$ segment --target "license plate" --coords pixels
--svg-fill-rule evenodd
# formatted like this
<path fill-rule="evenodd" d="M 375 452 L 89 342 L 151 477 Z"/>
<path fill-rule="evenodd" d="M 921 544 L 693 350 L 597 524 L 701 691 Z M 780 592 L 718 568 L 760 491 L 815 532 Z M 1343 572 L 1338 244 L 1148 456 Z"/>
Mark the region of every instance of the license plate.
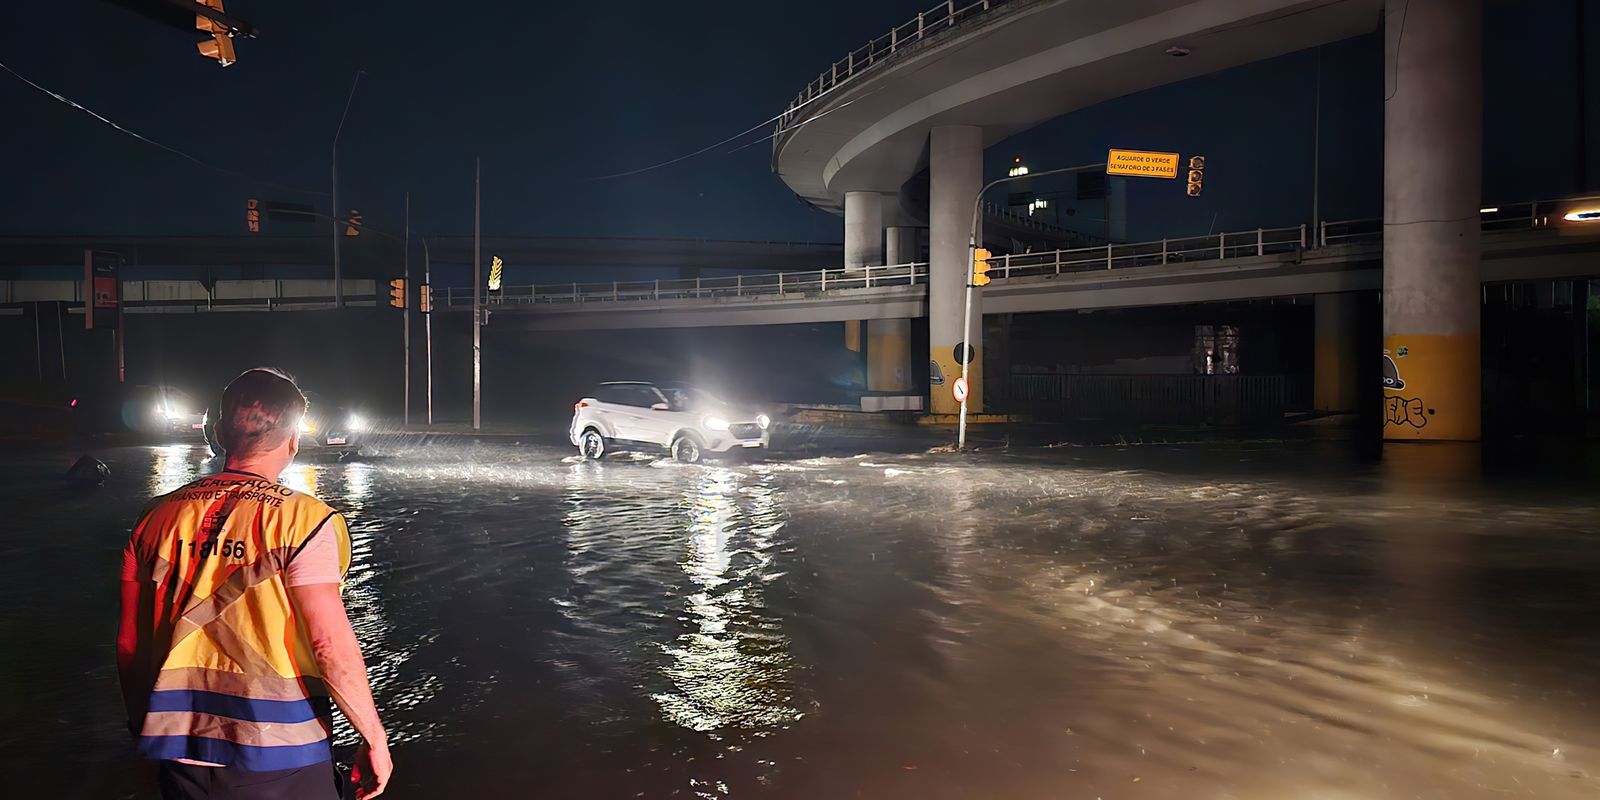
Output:
<path fill-rule="evenodd" d="M 204 426 L 204 423 L 192 423 L 190 427 L 193 430 L 203 430 Z"/>
<path fill-rule="evenodd" d="M 341 437 L 329 436 L 326 441 L 328 445 L 340 445 L 347 444 L 347 437 Z"/>

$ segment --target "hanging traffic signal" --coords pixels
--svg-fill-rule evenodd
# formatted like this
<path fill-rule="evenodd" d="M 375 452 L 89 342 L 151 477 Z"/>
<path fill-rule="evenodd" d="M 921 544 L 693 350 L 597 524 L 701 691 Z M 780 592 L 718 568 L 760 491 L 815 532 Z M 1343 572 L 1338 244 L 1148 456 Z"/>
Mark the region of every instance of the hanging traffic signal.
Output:
<path fill-rule="evenodd" d="M 1189 158 L 1189 169 L 1187 179 L 1187 195 L 1193 197 L 1200 196 L 1203 185 L 1203 181 L 1206 158 L 1200 154 Z"/>
<path fill-rule="evenodd" d="M 971 285 L 977 287 L 985 286 L 992 281 L 987 274 L 991 268 L 989 261 L 992 255 L 990 251 L 984 248 L 975 248 L 973 256 L 973 262 L 971 280 Z"/>
<path fill-rule="evenodd" d="M 346 237 L 354 237 L 359 236 L 362 223 L 362 217 L 358 210 L 351 209 L 347 221 L 347 227 L 345 233 Z"/>
<path fill-rule="evenodd" d="M 209 34 L 212 38 L 197 43 L 197 49 L 202 56 L 216 60 L 221 66 L 225 67 L 237 62 L 232 38 L 234 31 L 230 26 L 205 15 L 195 14 L 195 28 L 204 33 Z M 222 0 L 196 0 L 196 5 L 212 9 L 217 12 L 224 12 Z"/>
<path fill-rule="evenodd" d="M 257 198 L 247 198 L 246 211 L 247 228 L 250 233 L 260 233 L 261 213 Z"/>
<path fill-rule="evenodd" d="M 487 288 L 489 291 L 496 292 L 500 291 L 502 286 L 503 262 L 501 258 L 493 255 L 487 283 Z"/>
<path fill-rule="evenodd" d="M 420 313 L 427 314 L 433 310 L 433 299 L 430 285 L 422 283 L 419 287 L 419 309 Z"/>
<path fill-rule="evenodd" d="M 389 306 L 403 310 L 408 307 L 407 282 L 405 278 L 397 278 L 390 281 L 390 294 Z"/>

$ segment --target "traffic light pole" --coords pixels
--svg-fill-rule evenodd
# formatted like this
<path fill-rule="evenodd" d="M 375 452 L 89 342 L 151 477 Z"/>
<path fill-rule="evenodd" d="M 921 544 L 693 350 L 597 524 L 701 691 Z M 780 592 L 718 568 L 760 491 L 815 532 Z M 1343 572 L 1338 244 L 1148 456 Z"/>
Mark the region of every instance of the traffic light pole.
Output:
<path fill-rule="evenodd" d="M 410 304 L 412 285 L 409 263 L 409 192 L 405 192 L 405 221 L 403 255 L 403 267 L 407 296 L 406 307 L 403 312 L 403 424 L 409 426 L 411 384 L 410 379 L 411 310 Z"/>
<path fill-rule="evenodd" d="M 967 386 L 970 360 L 977 355 L 977 349 L 970 344 L 970 323 L 972 314 L 973 282 L 976 254 L 978 248 L 979 224 L 983 197 L 991 188 L 1004 183 L 1052 175 L 1082 172 L 1106 168 L 1106 162 L 1049 170 L 999 178 L 982 186 L 974 199 L 971 229 L 969 235 L 969 266 L 964 305 L 964 318 L 962 328 L 962 338 L 958 348 L 962 356 L 961 373 L 962 386 Z M 968 411 L 968 399 L 972 390 L 968 387 L 960 402 L 957 449 L 965 449 Z"/>
<path fill-rule="evenodd" d="M 481 361 L 482 303 L 481 295 L 483 288 L 481 269 L 481 163 L 481 159 L 475 159 L 475 197 L 473 267 L 473 403 L 472 423 L 474 432 L 481 429 Z"/>

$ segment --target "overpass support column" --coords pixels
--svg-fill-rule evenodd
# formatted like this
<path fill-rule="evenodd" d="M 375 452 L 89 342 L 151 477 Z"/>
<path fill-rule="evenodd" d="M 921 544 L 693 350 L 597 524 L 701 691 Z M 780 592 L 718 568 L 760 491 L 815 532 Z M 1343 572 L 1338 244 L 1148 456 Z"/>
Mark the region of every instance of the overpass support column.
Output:
<path fill-rule="evenodd" d="M 845 268 L 852 269 L 883 264 L 883 238 L 882 211 L 883 197 L 879 192 L 851 191 L 845 194 L 845 219 L 844 226 Z"/>
<path fill-rule="evenodd" d="M 962 340 L 964 294 L 970 268 L 969 238 L 971 234 L 973 205 L 982 186 L 983 130 L 974 126 L 940 126 L 930 131 L 930 257 L 928 304 L 930 341 L 930 411 L 942 414 L 958 414 L 959 406 L 951 394 L 951 384 L 961 373 L 961 365 L 955 361 L 955 348 Z M 982 323 L 981 289 L 973 291 L 972 346 L 976 352 L 969 367 L 969 410 L 982 411 L 981 339 Z"/>
<path fill-rule="evenodd" d="M 1363 295 L 1359 293 L 1316 294 L 1314 301 L 1315 325 L 1313 390 L 1315 411 L 1345 413 L 1357 411 L 1361 395 L 1358 383 L 1360 371 L 1358 359 L 1362 356 L 1359 345 L 1359 302 Z"/>
<path fill-rule="evenodd" d="M 864 341 L 866 352 L 866 387 L 869 392 L 884 393 L 904 393 L 910 391 L 910 321 L 903 319 L 876 320 L 846 322 L 847 348 L 853 340 L 857 350 Z M 845 266 L 847 270 L 884 265 L 884 242 L 885 230 L 882 224 L 882 212 L 885 196 L 878 192 L 852 191 L 845 194 Z"/>
<path fill-rule="evenodd" d="M 1475 441 L 1480 437 L 1481 415 L 1480 315 L 1481 269 L 1479 206 L 1481 198 L 1482 126 L 1482 0 L 1388 0 L 1386 7 L 1383 314 L 1384 318 L 1384 438 L 1388 441 L 1438 440 Z"/>
<path fill-rule="evenodd" d="M 918 252 L 918 240 L 920 229 L 915 227 L 892 226 L 885 229 L 886 251 L 885 264 L 894 265 L 911 263 L 917 260 Z"/>

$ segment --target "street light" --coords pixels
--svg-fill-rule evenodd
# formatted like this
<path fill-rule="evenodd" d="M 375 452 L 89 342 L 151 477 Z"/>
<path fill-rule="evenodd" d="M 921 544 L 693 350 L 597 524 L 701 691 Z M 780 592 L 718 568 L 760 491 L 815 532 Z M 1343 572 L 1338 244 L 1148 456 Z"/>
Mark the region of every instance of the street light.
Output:
<path fill-rule="evenodd" d="M 342 309 L 344 305 L 342 287 L 342 274 L 340 262 L 340 215 L 337 199 L 337 149 L 343 126 L 363 71 L 358 70 L 354 79 L 332 143 L 331 190 L 331 200 L 332 208 L 330 214 L 333 218 L 333 247 L 334 287 L 335 309 Z"/>
<path fill-rule="evenodd" d="M 974 200 L 971 228 L 969 234 L 969 252 L 967 264 L 974 265 L 978 249 L 977 233 L 980 217 L 982 199 L 989 190 L 1000 184 L 1030 178 L 1103 169 L 1107 166 L 1105 162 L 1093 164 L 1013 175 L 994 180 L 981 187 Z M 965 294 L 962 338 L 958 348 L 964 356 L 961 366 L 961 377 L 963 386 L 967 384 L 969 365 L 977 350 L 970 346 L 970 324 L 972 307 L 973 271 L 970 266 L 966 271 L 968 277 Z M 972 392 L 968 390 L 960 399 L 957 449 L 965 449 L 966 437 L 968 398 Z"/>

